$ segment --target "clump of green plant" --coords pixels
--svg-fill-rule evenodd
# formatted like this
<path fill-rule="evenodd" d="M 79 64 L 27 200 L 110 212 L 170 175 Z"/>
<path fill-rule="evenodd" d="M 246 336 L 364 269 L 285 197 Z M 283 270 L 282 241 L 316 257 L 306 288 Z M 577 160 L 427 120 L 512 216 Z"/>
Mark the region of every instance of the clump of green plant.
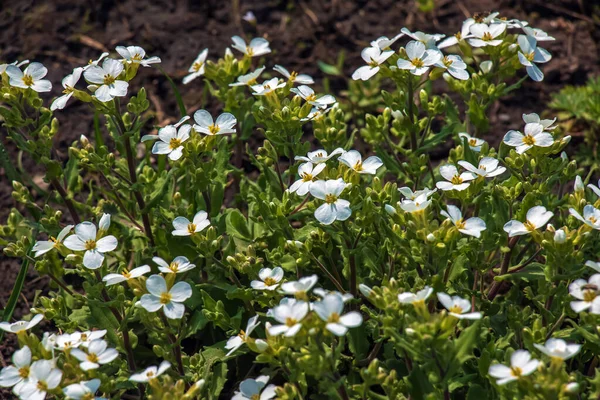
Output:
<path fill-rule="evenodd" d="M 23 213 L 14 208 L 0 231 L 4 252 L 52 279 L 52 291 L 36 301 L 27 320 L 11 322 L 12 298 L 0 329 L 17 335 L 20 348 L 0 374 L 0 384 L 21 398 L 280 399 L 562 398 L 599 396 L 597 316 L 600 312 L 598 248 L 600 189 L 591 184 L 587 193 L 577 165 L 563 151 L 570 139 L 549 120 L 527 111 L 496 150 L 480 137 L 489 130 L 488 110 L 493 102 L 518 88 L 523 79 L 543 80 L 539 65 L 552 57 L 540 44 L 553 38 L 523 21 L 500 19 L 496 13 L 467 19 L 454 37 L 403 30 L 395 38 L 379 37 L 361 53 L 366 65 L 356 68 L 347 91 L 336 97 L 312 90 L 313 78 L 276 65 L 264 81 L 270 48 L 266 39 L 233 37 L 232 49 L 215 61 L 208 60 L 208 49 L 200 52 L 182 83 L 201 83 L 223 108 L 217 115 L 206 110 L 187 110 L 173 84 L 182 119 L 151 132 L 152 113 L 144 88 L 133 94 L 129 85 L 140 69 L 161 62 L 138 46 L 117 47 L 118 59 L 105 54 L 85 67 L 78 67 L 61 82 L 65 92 L 47 108 L 41 94 L 52 88 L 40 63 L 2 65 L 1 112 L 6 138 L 45 169 L 49 191 L 36 187 L 26 172 L 5 166 Z M 71 145 L 67 163 L 58 160 L 51 140 L 61 128 L 53 115 L 75 101 L 84 102 L 106 123 Z M 431 161 L 431 151 L 453 141 L 448 157 L 437 166 Z M 432 92 L 432 81 L 442 79 L 446 88 L 443 95 Z M 51 321 L 49 332 L 37 332 L 41 319 Z M 37 202 L 32 190 L 44 194 L 44 206 Z"/>

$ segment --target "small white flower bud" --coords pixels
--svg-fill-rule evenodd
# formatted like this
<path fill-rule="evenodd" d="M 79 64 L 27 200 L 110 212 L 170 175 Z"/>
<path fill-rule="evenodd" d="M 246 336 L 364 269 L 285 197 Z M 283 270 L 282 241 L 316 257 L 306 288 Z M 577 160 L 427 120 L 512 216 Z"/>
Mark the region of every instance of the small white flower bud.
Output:
<path fill-rule="evenodd" d="M 368 298 L 371 294 L 373 292 L 371 288 L 364 284 L 359 284 L 359 290 L 364 296 Z"/>
<path fill-rule="evenodd" d="M 392 111 L 391 114 L 393 117 L 393 118 L 397 119 L 401 119 L 402 117 L 402 112 L 399 110 L 394 110 L 396 111 Z"/>
<path fill-rule="evenodd" d="M 262 353 L 267 350 L 269 346 L 268 344 L 265 340 L 261 339 L 256 339 L 254 344 L 256 345 L 257 350 L 261 353 Z"/>
<path fill-rule="evenodd" d="M 483 73 L 487 73 L 486 74 L 490 72 L 493 66 L 493 62 L 489 60 L 485 61 L 484 61 L 480 64 L 480 68 Z"/>
<path fill-rule="evenodd" d="M 565 386 L 565 391 L 568 393 L 575 394 L 579 392 L 579 384 L 576 382 L 571 382 Z"/>
<path fill-rule="evenodd" d="M 585 189 L 585 187 L 580 176 L 578 176 L 580 175 L 576 176 L 574 186 L 574 191 L 577 192 L 583 192 Z"/>
<path fill-rule="evenodd" d="M 554 235 L 554 242 L 558 244 L 561 244 L 566 242 L 566 234 L 564 230 L 562 229 L 560 229 L 556 231 Z"/>
<path fill-rule="evenodd" d="M 568 161 L 568 156 L 565 151 L 563 151 L 560 156 L 562 160 L 567 161 Z"/>
<path fill-rule="evenodd" d="M 88 138 L 84 135 L 82 134 L 80 137 L 80 142 L 83 148 L 89 144 L 89 142 Z"/>
<path fill-rule="evenodd" d="M 515 52 L 517 49 L 518 45 L 516 44 L 512 44 L 509 46 L 509 50 L 513 52 Z"/>
<path fill-rule="evenodd" d="M 427 240 L 427 241 L 431 242 L 435 242 L 436 240 L 436 236 L 431 233 L 429 234 L 428 234 L 426 238 Z"/>
<path fill-rule="evenodd" d="M 406 334 L 410 336 L 414 335 L 417 332 L 414 329 L 410 328 L 406 328 L 405 331 Z"/>
<path fill-rule="evenodd" d="M 385 208 L 385 210 L 389 215 L 393 215 L 397 214 L 397 212 L 395 208 L 392 205 L 386 204 L 384 208 Z"/>

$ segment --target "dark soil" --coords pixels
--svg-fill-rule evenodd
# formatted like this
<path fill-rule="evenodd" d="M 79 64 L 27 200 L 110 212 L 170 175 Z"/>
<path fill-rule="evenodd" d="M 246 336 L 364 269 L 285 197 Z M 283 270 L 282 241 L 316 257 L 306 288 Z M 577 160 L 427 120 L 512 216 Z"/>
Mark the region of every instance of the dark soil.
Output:
<path fill-rule="evenodd" d="M 232 35 L 262 36 L 270 41 L 273 52 L 268 58 L 267 66 L 281 64 L 289 69 L 310 74 L 319 82 L 324 76 L 317 66 L 318 60 L 334 64 L 341 50 L 347 54 L 343 72 L 349 77 L 355 68 L 363 64 L 359 52 L 373 39 L 381 35 L 394 36 L 404 25 L 410 29 L 451 34 L 458 31 L 464 19 L 474 14 L 498 10 L 505 17 L 523 19 L 555 36 L 557 41 L 543 43 L 553 56 L 552 61 L 542 67 L 546 77 L 542 85 L 527 80 L 521 90 L 493 106 L 489 139 L 496 144 L 506 131 L 520 125 L 522 112 L 543 112 L 551 93 L 566 85 L 581 84 L 600 71 L 598 44 L 600 37 L 599 2 L 588 0 L 457 0 L 436 0 L 437 8 L 433 14 L 423 14 L 417 10 L 414 0 L 333 1 L 311 0 L 306 2 L 266 0 L 244 2 L 235 10 L 238 1 L 144 0 L 111 1 L 43 0 L 3 0 L 0 14 L 0 59 L 6 61 L 28 59 L 42 62 L 49 70 L 49 78 L 54 84 L 52 96 L 60 94 L 60 80 L 75 67 L 97 58 L 102 51 L 114 51 L 114 46 L 135 44 L 143 47 L 148 54 L 162 57 L 162 67 L 179 83 L 196 55 L 204 48 L 209 48 L 209 59 L 222 55 Z M 144 83 L 157 116 L 156 125 L 178 120 L 178 110 L 169 84 L 157 69 L 147 67 L 135 81 Z M 63 112 L 57 114 L 62 127 L 56 141 L 57 152 L 66 157 L 67 146 L 82 134 L 90 135 L 93 130 L 88 106 L 74 102 Z M 19 268 L 17 260 L 1 257 L 0 262 L 0 307 L 6 303 Z M 37 291 L 47 289 L 48 280 L 38 278 L 33 269 L 28 276 L 15 318 L 26 314 Z M 202 83 L 200 79 L 186 86 L 179 86 L 188 110 L 195 110 L 202 106 Z M 11 187 L 5 176 L 0 174 L 0 220 L 5 221 L 10 209 L 16 205 L 10 196 Z M 0 348 L 7 363 L 14 344 L 12 335 L 8 335 Z M 256 28 L 241 18 L 248 10 L 258 18 Z M 24 158 L 25 169 L 35 170 L 35 166 Z"/>

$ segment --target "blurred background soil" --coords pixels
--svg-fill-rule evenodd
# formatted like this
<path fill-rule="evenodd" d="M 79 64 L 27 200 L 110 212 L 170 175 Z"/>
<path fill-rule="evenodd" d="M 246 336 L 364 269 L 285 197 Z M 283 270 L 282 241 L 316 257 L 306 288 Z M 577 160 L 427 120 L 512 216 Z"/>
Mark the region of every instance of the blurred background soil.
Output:
<path fill-rule="evenodd" d="M 200 78 L 186 86 L 179 83 L 197 54 L 204 48 L 209 48 L 209 59 L 220 57 L 234 35 L 264 37 L 271 42 L 272 53 L 267 58 L 267 67 L 277 64 L 315 77 L 318 85 L 324 75 L 317 66 L 318 60 L 334 64 L 340 51 L 346 52 L 344 72 L 347 77 L 362 63 L 360 52 L 371 40 L 383 35 L 392 37 L 405 26 L 412 30 L 451 34 L 459 31 L 463 20 L 477 13 L 499 11 L 501 16 L 526 20 L 534 27 L 543 29 L 558 40 L 544 43 L 554 58 L 542 67 L 545 77 L 543 85 L 526 80 L 522 88 L 492 107 L 489 139 L 496 143 L 507 130 L 521 126 L 521 113 L 543 111 L 552 93 L 567 85 L 579 85 L 600 72 L 598 44 L 600 40 L 600 0 L 436 0 L 435 11 L 426 14 L 418 10 L 415 0 L 328 1 L 320 0 L 299 1 L 269 0 L 252 1 L 130 0 L 125 1 L 27 0 L 3 0 L 0 5 L 0 59 L 4 62 L 26 59 L 42 62 L 49 70 L 48 78 L 54 85 L 51 95 L 43 95 L 46 99 L 59 95 L 62 89 L 59 81 L 75 67 L 97 58 L 104 51 L 113 52 L 116 45 L 140 45 L 151 55 L 161 56 L 163 69 L 177 81 L 188 111 L 202 107 L 203 84 Z M 136 82 L 146 88 L 156 115 L 155 125 L 161 125 L 178 120 L 178 111 L 172 91 L 164 76 L 156 68 L 144 68 Z M 57 113 L 61 128 L 55 144 L 60 156 L 66 157 L 68 146 L 81 135 L 93 136 L 92 115 L 87 105 L 72 101 L 64 111 Z M 36 294 L 47 290 L 48 282 L 31 268 L 15 315 L 17 319 L 27 312 Z M 0 255 L 0 308 L 6 303 L 19 269 L 18 261 Z M 3 223 L 14 204 L 10 183 L 0 169 L 0 218 Z M 6 335 L 1 349 L 0 366 L 8 362 L 14 345 L 14 335 Z M 16 162 L 19 154 L 2 133 L 1 137 Z M 241 18 L 250 11 L 257 17 L 255 26 Z M 331 81 L 333 90 L 344 85 L 335 78 Z M 24 168 L 36 170 L 29 160 L 23 159 Z M 0 398 L 9 398 L 7 392 L 0 392 Z M 40 171 L 37 177 L 41 185 L 43 176 Z"/>

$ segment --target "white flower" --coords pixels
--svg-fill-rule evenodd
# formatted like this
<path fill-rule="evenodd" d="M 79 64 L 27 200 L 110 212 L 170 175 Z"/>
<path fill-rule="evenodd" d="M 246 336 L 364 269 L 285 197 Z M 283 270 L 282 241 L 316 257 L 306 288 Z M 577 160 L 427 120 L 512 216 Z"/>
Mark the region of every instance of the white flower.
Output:
<path fill-rule="evenodd" d="M 200 232 L 210 225 L 210 221 L 208 219 L 208 214 L 204 211 L 199 211 L 194 215 L 192 223 L 186 218 L 181 216 L 174 219 L 172 223 L 174 230 L 172 231 L 172 235 L 177 236 L 189 236 L 194 234 Z"/>
<path fill-rule="evenodd" d="M 344 304 L 342 297 L 338 294 L 328 294 L 320 301 L 313 303 L 313 309 L 322 320 L 326 322 L 325 328 L 336 336 L 342 336 L 346 334 L 349 328 L 359 327 L 363 321 L 363 319 L 360 313 L 355 311 L 342 315 Z"/>
<path fill-rule="evenodd" d="M 170 160 L 175 161 L 180 159 L 183 154 L 183 143 L 189 139 L 192 126 L 189 124 L 183 124 L 189 117 L 187 118 L 182 118 L 176 125 L 168 125 L 159 129 L 158 135 L 147 135 L 141 139 L 146 142 L 148 136 L 157 136 L 159 140 L 152 146 L 152 154 L 167 154 Z"/>
<path fill-rule="evenodd" d="M 115 50 L 124 58 L 120 61 L 125 63 L 132 64 L 137 64 L 141 65 L 145 67 L 149 67 L 153 64 L 160 63 L 161 59 L 156 56 L 145 58 L 146 54 L 145 50 L 141 47 L 137 46 L 117 46 Z"/>
<path fill-rule="evenodd" d="M 37 314 L 32 317 L 30 321 L 18 321 L 13 323 L 5 322 L 0 322 L 0 329 L 4 330 L 4 331 L 12 333 L 16 333 L 28 330 L 32 328 L 38 324 L 43 318 L 43 314 Z"/>
<path fill-rule="evenodd" d="M 348 219 L 351 215 L 350 202 L 339 197 L 342 192 L 348 185 L 340 178 L 337 180 L 317 181 L 312 183 L 309 188 L 312 196 L 325 201 L 325 203 L 318 207 L 315 211 L 314 215 L 316 219 L 324 225 L 328 225 L 337 220 L 344 221 Z"/>
<path fill-rule="evenodd" d="M 296 335 L 302 326 L 300 322 L 306 316 L 309 311 L 309 305 L 307 302 L 289 298 L 284 298 L 280 303 L 280 304 L 272 309 L 272 317 L 277 321 L 281 323 L 281 325 L 272 325 L 267 328 L 269 335 L 275 336 L 282 334 L 286 337 L 292 337 Z"/>
<path fill-rule="evenodd" d="M 546 130 L 554 130 L 557 126 L 552 125 L 556 122 L 557 118 L 551 119 L 544 119 L 542 120 L 537 113 L 530 113 L 528 114 L 523 114 L 522 116 L 523 120 L 526 124 L 529 123 L 537 123 L 542 125 L 545 131 Z"/>
<path fill-rule="evenodd" d="M 297 88 L 290 89 L 291 92 L 295 93 L 302 98 L 307 102 L 315 107 L 320 108 L 326 108 L 330 105 L 336 102 L 335 98 L 331 95 L 324 95 L 317 98 L 313 89 L 306 85 L 302 85 Z"/>
<path fill-rule="evenodd" d="M 167 361 L 163 361 L 158 367 L 154 366 L 150 366 L 143 371 L 142 372 L 131 375 L 129 379 L 130 381 L 144 383 L 156 378 L 165 372 L 172 365 Z"/>
<path fill-rule="evenodd" d="M 502 39 L 496 39 L 505 32 L 507 25 L 502 23 L 494 23 L 490 24 L 482 23 L 476 23 L 471 25 L 469 29 L 473 37 L 468 40 L 469 44 L 474 47 L 497 46 L 502 43 Z"/>
<path fill-rule="evenodd" d="M 251 85 L 251 89 L 254 91 L 253 95 L 260 96 L 266 95 L 271 93 L 278 89 L 282 88 L 286 86 L 286 82 L 282 81 L 275 77 L 262 83 L 262 84 Z"/>
<path fill-rule="evenodd" d="M 17 59 L 15 62 L 9 63 L 0 64 L 0 74 L 4 73 L 6 70 L 8 66 L 12 65 L 20 68 L 20 67 L 29 63 L 29 60 L 24 60 L 20 62 Z"/>
<path fill-rule="evenodd" d="M 452 296 L 452 297 L 445 293 L 438 293 L 437 295 L 438 299 L 443 306 L 449 311 L 449 315 L 459 319 L 465 319 L 474 320 L 483 318 L 481 312 L 471 312 L 471 302 L 458 296 Z"/>
<path fill-rule="evenodd" d="M 157 257 L 153 257 L 152 261 L 153 260 L 158 266 L 159 271 L 166 274 L 175 273 L 181 273 L 186 272 L 196 267 L 196 265 L 190 262 L 187 257 L 183 256 L 176 256 L 169 265 L 163 258 Z"/>
<path fill-rule="evenodd" d="M 151 269 L 149 265 L 144 265 L 139 267 L 135 268 L 128 272 L 126 270 L 122 273 L 118 274 L 111 273 L 104 276 L 102 280 L 106 283 L 106 286 L 111 286 L 123 282 L 138 278 L 151 271 Z"/>
<path fill-rule="evenodd" d="M 564 230 L 562 229 L 558 229 L 560 230 L 556 230 L 553 238 L 554 242 L 558 244 L 561 244 L 566 242 L 566 234 Z"/>
<path fill-rule="evenodd" d="M 497 379 L 496 384 L 501 385 L 520 379 L 521 377 L 529 375 L 535 371 L 539 365 L 539 361 L 535 359 L 531 359 L 531 356 L 529 352 L 525 350 L 516 350 L 511 356 L 510 367 L 500 364 L 495 364 L 490 366 L 489 371 L 489 375 Z"/>
<path fill-rule="evenodd" d="M 86 65 L 82 67 L 84 71 L 94 66 L 98 66 L 98 65 L 103 59 L 109 55 L 109 53 L 107 52 L 103 52 L 98 59 L 94 60 L 90 59 L 87 65 Z"/>
<path fill-rule="evenodd" d="M 486 224 L 481 218 L 475 217 L 470 218 L 465 221 L 463 220 L 461 210 L 457 207 L 452 205 L 448 205 L 447 208 L 448 212 L 442 210 L 441 213 L 444 216 L 450 219 L 451 221 L 461 233 L 479 238 L 482 231 L 486 229 Z"/>
<path fill-rule="evenodd" d="M 600 210 L 596 209 L 593 205 L 586 205 L 583 210 L 583 217 L 574 208 L 570 208 L 569 211 L 570 214 L 587 225 L 594 229 L 600 230 Z"/>
<path fill-rule="evenodd" d="M 258 316 L 254 316 L 248 320 L 246 330 L 240 330 L 239 334 L 228 339 L 224 349 L 231 350 L 225 356 L 229 356 L 242 346 L 248 339 L 253 331 L 260 323 L 258 320 Z"/>
<path fill-rule="evenodd" d="M 328 152 L 322 149 L 316 150 L 317 151 L 308 152 L 307 156 L 295 156 L 294 160 L 301 161 L 310 162 L 314 164 L 325 163 L 334 156 L 338 154 L 343 154 L 344 150 L 341 148 L 337 148 L 330 153 L 329 155 Z"/>
<path fill-rule="evenodd" d="M 391 47 L 391 45 L 404 36 L 404 33 L 400 33 L 390 39 L 386 36 L 382 36 L 370 42 L 370 46 L 378 48 L 382 51 Z"/>
<path fill-rule="evenodd" d="M 418 76 L 422 75 L 428 71 L 429 67 L 437 63 L 442 58 L 442 54 L 439 50 L 433 49 L 426 49 L 426 46 L 422 42 L 416 41 L 411 41 L 406 46 L 406 55 L 409 60 L 401 59 L 396 60 L 398 68 L 405 70 L 409 70 L 412 74 Z"/>
<path fill-rule="evenodd" d="M 577 279 L 569 285 L 569 294 L 578 300 L 570 303 L 572 309 L 578 313 L 589 309 L 591 314 L 600 314 L 600 298 L 598 295 L 600 292 L 600 274 L 593 274 L 587 281 L 584 279 Z"/>
<path fill-rule="evenodd" d="M 100 233 L 98 233 L 95 225 L 90 222 L 83 222 L 75 226 L 75 234 L 71 235 L 65 239 L 64 244 L 68 249 L 75 251 L 85 251 L 83 258 L 83 265 L 90 269 L 96 269 L 102 266 L 105 257 L 105 253 L 115 250 L 118 244 L 117 238 L 112 235 L 101 237 L 102 233 L 106 231 L 110 224 L 110 214 L 104 214 L 99 223 Z"/>
<path fill-rule="evenodd" d="M 383 165 L 382 160 L 378 157 L 374 156 L 368 157 L 363 163 L 361 154 L 355 150 L 351 150 L 342 154 L 338 159 L 341 162 L 356 172 L 360 174 L 369 174 L 376 175 L 377 169 Z"/>
<path fill-rule="evenodd" d="M 500 175 L 506 171 L 506 168 L 502 166 L 499 166 L 499 162 L 497 159 L 490 157 L 483 157 L 479 162 L 477 167 L 466 161 L 458 161 L 458 164 L 467 170 L 479 176 L 484 177 L 494 177 Z"/>
<path fill-rule="evenodd" d="M 452 36 L 450 36 L 440 42 L 437 46 L 440 50 L 457 44 L 474 36 L 470 33 L 470 28 L 475 22 L 474 18 L 469 18 L 462 23 L 461 31 Z"/>
<path fill-rule="evenodd" d="M 439 61 L 435 63 L 435 66 L 440 68 L 445 69 L 455 78 L 461 80 L 469 80 L 469 74 L 467 70 L 467 66 L 459 55 L 448 55 L 442 57 Z"/>
<path fill-rule="evenodd" d="M 303 196 L 307 194 L 313 181 L 314 181 L 317 175 L 321 173 L 326 166 L 324 163 L 320 164 L 314 165 L 310 162 L 302 163 L 298 168 L 298 173 L 300 178 L 291 185 L 287 190 L 292 193 L 296 192 L 298 196 Z"/>
<path fill-rule="evenodd" d="M 467 189 L 470 185 L 470 181 L 476 178 L 475 174 L 471 172 L 464 172 L 459 175 L 457 168 L 453 165 L 444 165 L 440 167 L 440 174 L 448 181 L 441 181 L 436 183 L 436 187 L 444 191 L 454 190 L 461 191 Z"/>
<path fill-rule="evenodd" d="M 112 348 L 108 348 L 107 342 L 101 339 L 95 340 L 90 343 L 87 349 L 87 353 L 79 349 L 75 349 L 71 350 L 71 355 L 80 361 L 80 368 L 85 371 L 98 368 L 102 365 L 110 363 L 117 358 L 119 354 L 117 350 Z"/>
<path fill-rule="evenodd" d="M 89 331 L 81 332 L 80 342 L 81 342 L 80 346 L 83 347 L 88 347 L 91 342 L 102 338 L 106 335 L 107 331 L 108 330 L 95 330 L 93 331 Z"/>
<path fill-rule="evenodd" d="M 534 38 L 539 42 L 544 41 L 554 41 L 555 39 L 554 37 L 550 36 L 544 31 L 540 29 L 528 27 L 522 27 L 523 31 L 525 32 L 527 36 L 530 36 Z"/>
<path fill-rule="evenodd" d="M 409 187 L 402 187 L 397 190 L 404 196 L 405 200 L 410 200 L 414 201 L 415 200 L 422 195 L 425 195 L 427 198 L 437 191 L 437 189 L 430 190 L 427 186 L 422 190 L 418 190 L 413 192 Z"/>
<path fill-rule="evenodd" d="M 544 345 L 534 344 L 535 347 L 541 352 L 554 359 L 565 360 L 571 358 L 577 354 L 580 350 L 582 346 L 578 344 L 573 344 L 565 342 L 563 339 L 558 339 L 552 338 L 548 339 Z"/>
<path fill-rule="evenodd" d="M 392 50 L 384 51 L 378 47 L 367 47 L 361 51 L 361 56 L 368 65 L 360 67 L 353 72 L 352 77 L 353 80 L 361 80 L 365 81 L 369 79 L 379 72 L 381 63 L 382 64 L 395 53 Z"/>
<path fill-rule="evenodd" d="M 480 152 L 482 147 L 486 142 L 485 140 L 479 138 L 473 137 L 472 137 L 466 133 L 460 133 L 458 134 L 461 139 L 465 138 L 471 150 L 475 152 Z"/>
<path fill-rule="evenodd" d="M 429 287 L 430 286 L 426 286 L 415 294 L 409 292 L 405 292 L 398 295 L 398 301 L 403 304 L 413 304 L 424 303 L 427 298 L 433 293 L 433 288 Z"/>
<path fill-rule="evenodd" d="M 525 223 L 516 220 L 512 220 L 506 223 L 503 228 L 506 233 L 511 237 L 519 236 L 529 234 L 535 230 L 543 226 L 553 217 L 553 213 L 551 211 L 547 211 L 545 207 L 541 206 L 534 206 L 527 211 Z"/>
<path fill-rule="evenodd" d="M 72 73 L 63 78 L 62 83 L 63 88 L 64 88 L 63 92 L 64 94 L 53 101 L 50 107 L 52 111 L 59 109 L 63 109 L 66 105 L 69 99 L 72 97 L 75 90 L 74 88 L 80 79 L 83 72 L 83 68 L 79 67 L 74 69 Z"/>
<path fill-rule="evenodd" d="M 192 290 L 190 285 L 186 282 L 178 282 L 168 291 L 165 279 L 159 275 L 152 275 L 146 281 L 146 287 L 149 293 L 142 296 L 140 300 L 141 306 L 149 312 L 155 312 L 163 308 L 165 316 L 170 319 L 180 319 L 184 316 L 185 308 L 183 302 L 192 295 Z"/>
<path fill-rule="evenodd" d="M 21 399 L 34 400 L 41 400 L 45 399 L 48 390 L 52 390 L 58 387 L 62 379 L 62 371 L 55 367 L 55 360 L 38 360 L 31 365 L 28 378 L 24 385 L 21 388 L 19 394 Z"/>
<path fill-rule="evenodd" d="M 235 127 L 237 123 L 236 117 L 229 113 L 223 113 L 217 117 L 217 120 L 213 122 L 213 118 L 209 112 L 205 110 L 199 110 L 194 113 L 194 119 L 196 123 L 193 127 L 196 132 L 200 132 L 209 135 L 217 135 L 235 133 L 236 131 Z"/>
<path fill-rule="evenodd" d="M 537 67 L 536 63 L 545 63 L 551 60 L 552 56 L 547 50 L 537 47 L 537 41 L 533 36 L 519 35 L 518 42 L 520 49 L 518 53 L 518 57 L 521 64 L 526 67 L 526 70 L 531 79 L 538 82 L 543 80 L 544 76 L 541 70 Z"/>
<path fill-rule="evenodd" d="M 257 21 L 255 14 L 251 11 L 247 11 L 242 18 L 244 20 L 248 22 L 253 25 L 255 25 Z"/>
<path fill-rule="evenodd" d="M 28 346 L 24 346 L 23 348 L 14 352 L 12 358 L 13 365 L 3 368 L 0 372 L 0 387 L 13 387 L 13 393 L 18 395 L 29 378 L 32 355 L 31 351 Z"/>
<path fill-rule="evenodd" d="M 401 32 L 415 40 L 423 44 L 428 48 L 437 49 L 436 42 L 437 42 L 446 36 L 442 34 L 427 34 L 420 31 L 412 32 L 406 28 L 401 28 Z"/>
<path fill-rule="evenodd" d="M 99 388 L 101 383 L 100 379 L 93 379 L 88 381 L 82 381 L 78 383 L 72 384 L 64 388 L 63 391 L 67 398 L 67 399 L 80 400 L 103 400 L 106 398 L 94 396 Z"/>
<path fill-rule="evenodd" d="M 81 344 L 81 332 L 75 332 L 70 334 L 68 333 L 64 333 L 55 337 L 54 342 L 54 347 L 59 350 L 64 351 L 70 350 L 79 347 Z"/>
<path fill-rule="evenodd" d="M 231 47 L 251 57 L 257 57 L 271 52 L 268 41 L 263 38 L 253 38 L 248 45 L 241 37 L 237 36 L 232 37 L 233 44 Z"/>
<path fill-rule="evenodd" d="M 286 282 L 281 285 L 281 292 L 288 295 L 304 295 L 314 287 L 318 280 L 318 275 L 312 275 L 310 276 L 301 278 L 297 281 Z"/>
<path fill-rule="evenodd" d="M 41 64 L 42 63 L 34 62 L 27 66 L 25 70 L 23 71 L 18 67 L 14 65 L 8 65 L 5 71 L 9 78 L 9 82 L 10 86 L 26 89 L 30 88 L 37 92 L 49 92 L 53 86 L 49 80 L 42 79 L 47 75 L 48 69 Z"/>
<path fill-rule="evenodd" d="M 34 245 L 32 250 L 35 252 L 33 257 L 38 257 L 50 251 L 55 248 L 59 247 L 62 242 L 68 233 L 73 229 L 74 225 L 66 225 L 60 232 L 56 238 L 50 237 L 50 240 L 46 241 L 37 241 Z"/>
<path fill-rule="evenodd" d="M 264 65 L 263 67 L 258 68 L 254 71 L 244 75 L 242 75 L 237 78 L 237 82 L 229 84 L 229 86 L 233 87 L 238 86 L 249 86 L 256 85 L 257 83 L 257 79 L 262 73 L 265 69 Z"/>
<path fill-rule="evenodd" d="M 275 65 L 273 69 L 274 70 L 280 73 L 293 83 L 295 83 L 303 85 L 307 85 L 314 84 L 313 78 L 308 75 L 304 74 L 299 74 L 295 72 L 290 73 L 287 69 L 280 65 Z"/>
<path fill-rule="evenodd" d="M 284 276 L 284 270 L 280 267 L 276 267 L 272 269 L 270 268 L 262 268 L 258 274 L 260 281 L 256 280 L 251 281 L 250 285 L 253 289 L 258 290 L 265 290 L 272 291 L 276 289 L 279 285 Z"/>
<path fill-rule="evenodd" d="M 429 199 L 429 193 L 422 193 L 413 200 L 409 199 L 405 199 L 401 202 L 400 206 L 403 211 L 412 213 L 421 211 L 427 208 L 431 203 Z"/>
<path fill-rule="evenodd" d="M 94 95 L 99 101 L 104 102 L 110 101 L 115 97 L 121 97 L 127 95 L 128 82 L 118 79 L 119 75 L 123 72 L 124 68 L 122 63 L 113 59 L 105 59 L 101 67 L 97 65 L 92 65 L 84 71 L 84 78 L 88 81 L 99 86 L 94 93 Z"/>
<path fill-rule="evenodd" d="M 276 386 L 272 384 L 266 386 L 269 379 L 265 374 L 255 379 L 246 379 L 240 383 L 240 390 L 235 392 L 235 394 L 232 398 L 232 400 L 269 400 L 275 398 L 276 394 L 275 390 Z"/>
<path fill-rule="evenodd" d="M 325 108 L 312 107 L 309 113 L 306 118 L 301 118 L 301 121 L 304 122 L 319 119 L 326 114 L 336 108 L 336 107 L 337 102 L 333 107 L 328 108 L 324 109 Z"/>
<path fill-rule="evenodd" d="M 516 152 L 519 154 L 523 154 L 534 146 L 543 147 L 549 147 L 553 145 L 554 140 L 551 134 L 544 131 L 543 125 L 536 123 L 527 123 L 525 126 L 525 135 L 518 131 L 511 130 L 503 137 L 503 142 L 508 145 L 516 148 Z"/>
<path fill-rule="evenodd" d="M 183 84 L 187 84 L 198 77 L 204 75 L 205 71 L 205 63 L 207 58 L 208 52 L 208 48 L 206 48 L 200 52 L 188 70 L 189 74 L 185 76 L 182 80 Z"/>
<path fill-rule="evenodd" d="M 587 266 L 595 270 L 596 272 L 600 272 L 600 262 L 596 262 L 589 260 L 587 262 L 586 260 L 585 266 Z"/>
<path fill-rule="evenodd" d="M 323 300 L 326 296 L 331 295 L 336 295 L 340 297 L 344 303 L 345 303 L 353 299 L 355 297 L 350 293 L 345 293 L 343 294 L 337 291 L 332 291 L 326 290 L 322 288 L 315 288 L 313 292 L 316 295 L 322 298 Z"/>

